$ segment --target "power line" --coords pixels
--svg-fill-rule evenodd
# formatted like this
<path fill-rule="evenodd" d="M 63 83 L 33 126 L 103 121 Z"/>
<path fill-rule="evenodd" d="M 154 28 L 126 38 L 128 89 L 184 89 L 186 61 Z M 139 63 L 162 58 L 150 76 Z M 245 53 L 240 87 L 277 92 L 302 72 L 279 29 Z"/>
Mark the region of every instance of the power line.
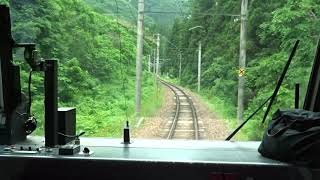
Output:
<path fill-rule="evenodd" d="M 126 5 L 129 7 L 130 13 L 130 15 L 133 21 L 134 20 L 136 19 L 132 11 L 132 7 L 128 4 Z"/>
<path fill-rule="evenodd" d="M 242 16 L 239 14 L 223 13 L 189 13 L 185 12 L 171 11 L 145 11 L 145 14 L 177 14 L 194 15 L 199 15 L 216 16 L 225 16 L 238 17 Z M 114 15 L 116 14 L 110 13 L 106 13 L 106 15 Z"/>
<path fill-rule="evenodd" d="M 176 50 L 182 52 L 183 49 L 191 49 L 189 50 L 194 49 L 199 49 L 197 48 L 179 48 L 171 42 L 169 41 L 167 37 L 163 36 L 161 37 L 164 37 L 167 42 L 172 46 L 175 48 L 167 48 L 168 50 L 172 49 L 170 50 Z"/>
<path fill-rule="evenodd" d="M 166 48 L 169 50 L 177 50 L 178 51 L 184 49 L 191 49 L 189 50 L 195 49 L 199 49 L 197 48 Z"/>
<path fill-rule="evenodd" d="M 119 62 L 122 62 L 122 41 L 121 42 L 122 37 L 120 29 L 119 14 L 119 9 L 118 2 L 119 1 L 115 0 L 114 1 L 116 5 L 116 17 L 118 33 L 119 41 Z M 124 68 L 125 65 L 122 63 L 122 67 L 120 69 L 122 77 L 122 85 L 124 100 L 125 108 L 125 112 L 126 120 L 128 123 L 128 108 L 127 103 L 126 88 L 127 82 L 125 81 Z"/>
<path fill-rule="evenodd" d="M 173 46 L 178 49 L 181 49 L 179 48 L 171 42 L 168 40 L 169 39 L 164 36 L 161 36 L 166 39 L 167 42 Z"/>
<path fill-rule="evenodd" d="M 181 5 L 179 0 L 175 0 L 175 1 L 179 8 L 182 16 L 184 15 L 182 9 Z"/>
<path fill-rule="evenodd" d="M 239 17 L 241 16 L 240 14 L 236 14 L 220 13 L 211 13 L 213 14 L 207 13 L 187 13 L 183 12 L 181 13 L 188 15 L 201 15 L 216 16 L 226 16 Z M 180 14 L 181 12 L 173 11 L 145 11 L 145 13 L 152 14 Z"/>
<path fill-rule="evenodd" d="M 136 20 L 136 16 L 135 18 L 133 11 L 137 11 L 137 10 L 133 8 L 130 4 L 127 3 L 127 6 L 130 10 L 130 16 L 133 22 L 137 21 Z M 117 16 L 121 13 L 115 13 L 117 14 L 111 13 L 105 13 L 105 15 Z M 149 37 L 147 36 L 144 37 L 147 38 L 143 40 L 148 43 L 150 43 L 145 40 L 148 39 L 151 41 Z M 137 34 L 137 32 L 133 30 L 133 32 L 136 36 Z M 136 24 L 132 23 L 133 26 Z M 155 44 L 154 42 L 151 43 Z M 134 30 L 134 27 L 133 28 Z"/>
<path fill-rule="evenodd" d="M 130 16 L 132 17 L 133 23 L 136 19 L 136 16 L 135 18 L 133 11 L 131 10 L 133 10 L 131 5 L 128 3 L 127 2 L 127 7 L 128 7 L 130 11 Z M 135 11 L 137 10 L 135 9 L 134 9 Z"/>

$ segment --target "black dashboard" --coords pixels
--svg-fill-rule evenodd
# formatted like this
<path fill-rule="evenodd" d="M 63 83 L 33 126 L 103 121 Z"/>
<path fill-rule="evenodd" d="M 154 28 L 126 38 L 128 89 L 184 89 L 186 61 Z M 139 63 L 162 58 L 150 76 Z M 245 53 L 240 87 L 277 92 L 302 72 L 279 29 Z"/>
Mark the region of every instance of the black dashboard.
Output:
<path fill-rule="evenodd" d="M 132 144 L 122 144 L 120 139 L 90 138 L 81 138 L 81 152 L 74 155 L 65 156 L 59 155 L 56 148 L 49 149 L 42 149 L 43 139 L 39 137 L 29 137 L 27 141 L 11 146 L 0 146 L 0 172 L 1 180 L 40 179 L 152 179 L 182 179 L 186 180 L 190 179 L 223 180 L 263 180 L 288 179 L 292 180 L 313 179 L 320 179 L 320 171 L 303 167 L 299 167 L 262 157 L 257 151 L 260 142 L 235 142 L 213 141 L 179 141 L 157 140 L 134 140 Z M 85 147 L 90 151 L 86 153 L 82 152 Z"/>

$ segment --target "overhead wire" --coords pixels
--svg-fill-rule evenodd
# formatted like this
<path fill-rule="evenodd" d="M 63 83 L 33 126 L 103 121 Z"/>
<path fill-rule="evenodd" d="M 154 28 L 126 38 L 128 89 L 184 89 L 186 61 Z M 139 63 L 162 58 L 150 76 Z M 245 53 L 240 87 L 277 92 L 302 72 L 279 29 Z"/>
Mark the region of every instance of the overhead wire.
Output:
<path fill-rule="evenodd" d="M 130 18 L 131 16 L 133 27 L 135 22 L 136 22 L 137 18 L 134 14 L 133 10 L 134 11 L 137 13 L 137 10 L 135 9 L 128 3 L 127 6 L 130 12 Z M 133 29 L 133 33 L 138 34 L 134 31 Z M 145 38 L 144 37 L 144 41 L 147 42 Z"/>
<path fill-rule="evenodd" d="M 164 37 L 165 39 L 169 44 L 178 49 L 181 49 L 179 48 L 170 41 L 169 40 L 166 36 L 162 35 L 163 39 Z"/>
<path fill-rule="evenodd" d="M 118 2 L 119 1 L 115 0 L 114 1 L 116 5 L 116 19 L 118 32 L 119 42 L 119 61 L 122 65 L 120 69 L 121 76 L 122 82 L 122 90 L 124 101 L 125 109 L 125 113 L 126 121 L 128 122 L 129 115 L 128 114 L 127 96 L 127 89 L 126 84 L 127 86 L 127 81 L 124 72 L 124 70 L 128 71 L 127 70 L 128 67 L 124 68 L 125 64 L 123 63 L 122 54 L 122 37 L 120 29 L 119 14 L 119 7 Z M 128 62 L 127 63 L 128 65 Z"/>
<path fill-rule="evenodd" d="M 129 8 L 131 19 L 132 17 L 133 24 L 135 22 L 136 18 L 132 10 L 134 9 L 132 7 L 128 2 L 127 4 L 128 9 Z M 134 10 L 137 11 L 135 8 Z"/>
<path fill-rule="evenodd" d="M 180 2 L 182 1 L 179 0 L 175 0 L 175 1 L 179 8 L 181 13 L 181 17 L 182 16 L 184 15 L 182 9 Z"/>
<path fill-rule="evenodd" d="M 192 15 L 200 15 L 215 16 L 226 16 L 239 17 L 242 15 L 238 14 L 224 13 L 192 13 Z M 172 11 L 145 11 L 146 15 L 147 13 L 152 14 L 179 14 L 182 12 Z M 183 11 L 183 14 L 188 14 L 188 15 L 191 13 L 184 13 Z"/>

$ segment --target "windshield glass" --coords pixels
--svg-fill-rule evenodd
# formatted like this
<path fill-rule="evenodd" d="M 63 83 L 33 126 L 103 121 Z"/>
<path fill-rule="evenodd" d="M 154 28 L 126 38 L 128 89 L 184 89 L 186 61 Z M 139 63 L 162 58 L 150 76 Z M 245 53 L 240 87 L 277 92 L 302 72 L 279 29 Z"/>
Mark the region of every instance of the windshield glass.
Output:
<path fill-rule="evenodd" d="M 140 8 L 137 0 L 52 0 L 48 1 L 28 0 L 0 0 L 0 4 L 7 4 L 11 7 L 13 39 L 18 43 L 36 43 L 41 59 L 59 59 L 59 85 L 58 89 L 59 107 L 75 107 L 77 111 L 77 132 L 86 132 L 85 136 L 120 138 L 128 120 L 133 138 L 156 139 L 169 139 L 224 140 L 234 129 L 254 112 L 271 96 L 296 40 L 300 39 L 300 44 L 265 123 L 261 124 L 268 103 L 252 118 L 233 139 L 247 141 L 260 140 L 274 112 L 279 108 L 295 108 L 295 84 L 300 84 L 299 108 L 302 108 L 319 35 L 319 25 L 320 3 L 316 0 L 297 1 L 293 0 L 284 1 L 274 0 L 266 2 L 262 0 L 243 1 L 225 0 L 156 0 L 140 1 Z M 32 135 L 43 135 L 44 131 L 43 73 L 34 72 L 31 83 L 32 111 L 39 121 L 37 130 Z M 30 67 L 23 60 L 23 51 L 15 51 L 14 61 L 21 66 L 21 81 L 24 94 L 28 95 L 28 82 Z"/>

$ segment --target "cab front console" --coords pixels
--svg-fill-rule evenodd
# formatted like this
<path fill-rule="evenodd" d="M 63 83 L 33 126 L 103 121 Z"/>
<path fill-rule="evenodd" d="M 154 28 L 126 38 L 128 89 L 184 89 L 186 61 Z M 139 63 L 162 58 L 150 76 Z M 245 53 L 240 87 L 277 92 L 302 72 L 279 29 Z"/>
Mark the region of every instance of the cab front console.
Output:
<path fill-rule="evenodd" d="M 52 179 L 56 180 L 65 179 L 90 180 L 99 179 L 114 180 L 131 179 L 166 180 L 164 179 L 203 180 L 301 180 L 316 180 L 320 178 L 320 171 L 292 165 L 268 159 L 261 156 L 257 151 L 259 142 L 234 142 L 212 141 L 180 141 L 158 140 L 135 140 L 130 144 L 123 144 L 120 139 L 88 138 L 81 138 L 81 151 L 74 155 L 59 155 L 58 149 L 54 148 L 44 148 L 43 139 L 39 137 L 29 137 L 27 141 L 11 146 L 0 146 L 0 180 L 33 180 Z"/>

